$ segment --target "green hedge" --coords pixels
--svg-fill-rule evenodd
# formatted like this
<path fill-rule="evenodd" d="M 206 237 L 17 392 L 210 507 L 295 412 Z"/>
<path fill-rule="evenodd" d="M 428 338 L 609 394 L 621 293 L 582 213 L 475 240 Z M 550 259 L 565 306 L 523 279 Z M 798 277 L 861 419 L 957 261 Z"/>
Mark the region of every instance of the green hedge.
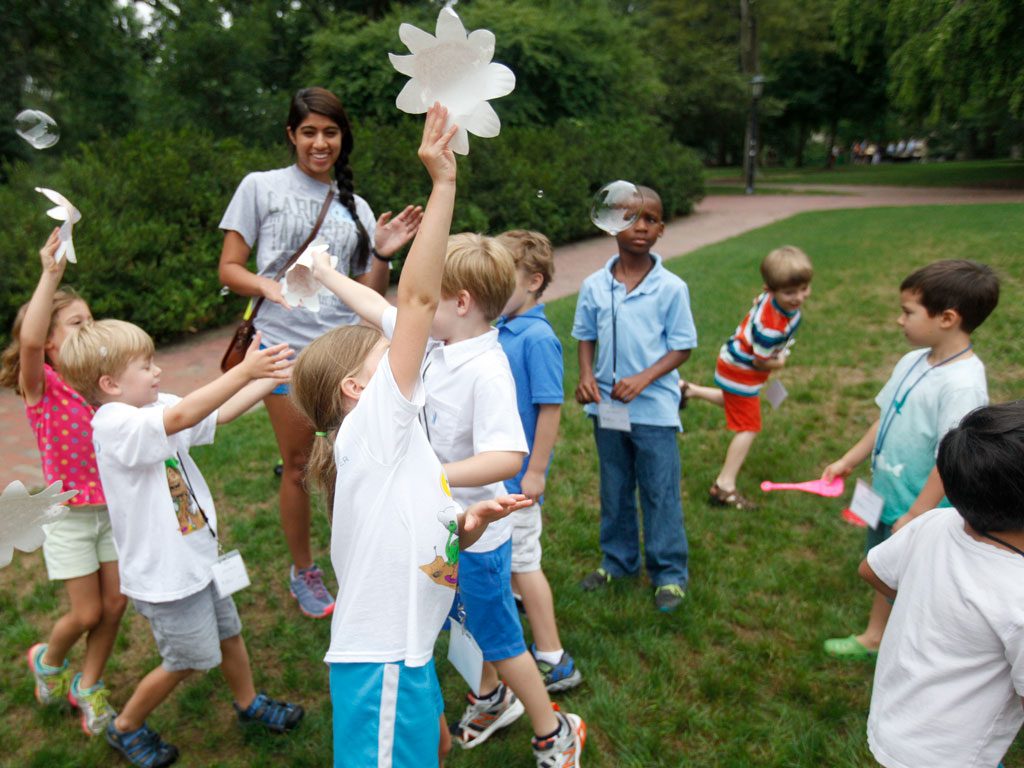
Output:
<path fill-rule="evenodd" d="M 242 299 L 220 296 L 217 269 L 222 237 L 217 224 L 238 182 L 248 171 L 278 167 L 291 162 L 285 148 L 254 148 L 191 130 L 177 132 L 141 132 L 93 143 L 60 164 L 19 164 L 6 168 L 9 183 L 0 187 L 0 269 L 6 277 L 0 286 L 0 337 L 5 345 L 17 306 L 29 298 L 40 273 L 37 252 L 54 222 L 44 215 L 50 203 L 32 189 L 41 185 L 61 191 L 82 211 L 83 219 L 74 229 L 79 264 L 69 266 L 65 279 L 87 298 L 96 317 L 118 317 L 137 323 L 161 342 L 227 322 L 241 313 Z M 703 193 L 702 169 L 694 152 L 671 142 L 663 128 L 642 120 L 630 124 L 565 121 L 552 128 L 509 128 L 496 140 L 471 139 L 471 155 L 460 159 L 459 192 L 453 229 L 496 233 L 516 226 L 541 230 L 557 244 L 597 234 L 588 217 L 591 196 L 607 181 L 623 177 L 660 190 L 668 216 L 688 213 Z M 357 125 L 354 164 L 357 190 L 378 212 L 425 201 L 430 182 L 416 159 L 421 124 L 411 119 L 399 126 Z"/>

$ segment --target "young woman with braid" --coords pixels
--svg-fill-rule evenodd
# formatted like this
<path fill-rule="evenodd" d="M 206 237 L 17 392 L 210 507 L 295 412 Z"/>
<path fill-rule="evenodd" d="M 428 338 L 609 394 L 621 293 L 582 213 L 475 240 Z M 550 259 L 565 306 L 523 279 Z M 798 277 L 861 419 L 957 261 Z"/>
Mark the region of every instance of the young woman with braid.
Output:
<path fill-rule="evenodd" d="M 321 87 L 298 90 L 292 100 L 285 131 L 296 161 L 286 168 L 248 174 L 238 187 L 219 225 L 226 232 L 219 267 L 220 281 L 239 295 L 266 298 L 254 322 L 267 346 L 286 342 L 297 352 L 330 329 L 359 323 L 357 315 L 333 296 L 321 298 L 319 313 L 289 306 L 274 276 L 312 231 L 330 188 L 335 196 L 317 235 L 330 246 L 330 253 L 338 258 L 337 270 L 383 294 L 388 286 L 390 258 L 415 234 L 422 216 L 422 207 L 408 206 L 394 218 L 388 211 L 376 219 L 366 201 L 354 193 L 352 172 L 349 163 L 354 144 L 352 125 L 338 97 Z M 279 501 L 281 522 L 291 556 L 290 589 L 303 613 L 316 619 L 330 616 L 335 600 L 324 585 L 322 573 L 313 560 L 310 541 L 310 501 L 302 478 L 314 437 L 312 428 L 289 401 L 286 383 L 264 400 L 284 462 Z M 253 274 L 246 266 L 255 247 L 256 270 Z"/>

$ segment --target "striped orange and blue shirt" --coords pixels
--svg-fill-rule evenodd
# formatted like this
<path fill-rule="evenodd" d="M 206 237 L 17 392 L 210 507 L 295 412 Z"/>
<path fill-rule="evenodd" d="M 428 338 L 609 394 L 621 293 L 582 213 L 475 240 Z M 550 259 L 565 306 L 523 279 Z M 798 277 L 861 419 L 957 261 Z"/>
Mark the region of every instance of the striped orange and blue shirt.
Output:
<path fill-rule="evenodd" d="M 756 396 L 769 376 L 771 371 L 755 368 L 754 360 L 767 360 L 781 352 L 796 332 L 801 319 L 800 311 L 786 312 L 775 301 L 772 293 L 766 290 L 754 300 L 753 305 L 731 337 L 721 348 L 716 367 L 715 384 L 727 392 L 743 396 Z"/>

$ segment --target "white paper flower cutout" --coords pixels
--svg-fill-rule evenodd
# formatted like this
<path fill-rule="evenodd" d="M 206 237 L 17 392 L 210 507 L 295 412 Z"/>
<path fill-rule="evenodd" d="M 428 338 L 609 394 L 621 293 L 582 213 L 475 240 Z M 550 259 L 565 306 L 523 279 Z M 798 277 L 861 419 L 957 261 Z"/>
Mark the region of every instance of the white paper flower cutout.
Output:
<path fill-rule="evenodd" d="M 399 37 L 410 51 L 410 55 L 388 54 L 396 71 L 411 77 L 395 100 L 399 110 L 412 114 L 424 114 L 436 100 L 448 109 L 447 128 L 456 123 L 460 128 L 450 143 L 452 151 L 464 155 L 469 153 L 468 132 L 481 137 L 496 137 L 500 130 L 500 119 L 488 101 L 511 93 L 515 85 L 515 75 L 507 66 L 492 62 L 496 37 L 488 30 L 480 29 L 468 34 L 457 14 L 446 6 L 438 15 L 435 36 L 405 22 L 399 27 Z"/>
<path fill-rule="evenodd" d="M 311 244 L 287 271 L 281 281 L 282 292 L 287 302 L 293 306 L 298 306 L 317 313 L 320 307 L 320 292 L 329 293 L 313 276 L 312 269 L 314 256 L 321 253 L 327 253 L 330 245 L 318 239 Z M 331 268 L 337 267 L 337 257 L 332 255 L 330 258 Z"/>
<path fill-rule="evenodd" d="M 47 215 L 54 219 L 65 222 L 60 228 L 59 235 L 60 244 L 54 256 L 54 261 L 58 262 L 66 255 L 69 262 L 77 263 L 75 251 L 72 239 L 72 228 L 74 224 L 81 220 L 81 213 L 61 194 L 51 189 L 35 187 L 35 191 L 39 192 L 56 204 L 57 206 L 47 211 Z"/>
<path fill-rule="evenodd" d="M 77 494 L 78 490 L 62 492 L 62 481 L 57 481 L 38 493 L 30 495 L 21 482 L 15 481 L 9 484 L 0 496 L 0 568 L 7 566 L 12 561 L 14 548 L 24 552 L 30 552 L 40 548 L 45 538 L 41 525 L 54 522 L 67 514 L 67 508 L 62 504 Z"/>

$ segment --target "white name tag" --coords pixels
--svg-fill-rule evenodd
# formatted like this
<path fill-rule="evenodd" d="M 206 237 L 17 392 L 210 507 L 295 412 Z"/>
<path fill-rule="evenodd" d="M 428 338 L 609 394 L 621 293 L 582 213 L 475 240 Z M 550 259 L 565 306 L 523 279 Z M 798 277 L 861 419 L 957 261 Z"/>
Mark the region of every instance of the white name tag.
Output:
<path fill-rule="evenodd" d="M 448 659 L 467 683 L 474 694 L 479 694 L 484 661 L 482 651 L 471 634 L 462 623 L 453 618 L 450 622 L 450 638 L 448 652 Z"/>
<path fill-rule="evenodd" d="M 780 381 L 773 379 L 767 386 L 764 391 L 765 398 L 774 409 L 778 409 L 782 403 L 788 396 L 788 392 L 784 386 Z"/>
<path fill-rule="evenodd" d="M 249 586 L 251 583 L 242 557 L 236 549 L 219 557 L 212 567 L 213 582 L 219 598 L 222 599 Z"/>
<path fill-rule="evenodd" d="M 628 407 L 624 404 L 608 401 L 597 403 L 598 419 L 599 425 L 602 429 L 606 429 L 627 432 L 631 432 L 631 427 Z"/>
<path fill-rule="evenodd" d="M 884 499 L 866 482 L 862 479 L 857 479 L 853 496 L 850 505 L 850 509 L 873 529 L 877 528 L 884 505 Z"/>

